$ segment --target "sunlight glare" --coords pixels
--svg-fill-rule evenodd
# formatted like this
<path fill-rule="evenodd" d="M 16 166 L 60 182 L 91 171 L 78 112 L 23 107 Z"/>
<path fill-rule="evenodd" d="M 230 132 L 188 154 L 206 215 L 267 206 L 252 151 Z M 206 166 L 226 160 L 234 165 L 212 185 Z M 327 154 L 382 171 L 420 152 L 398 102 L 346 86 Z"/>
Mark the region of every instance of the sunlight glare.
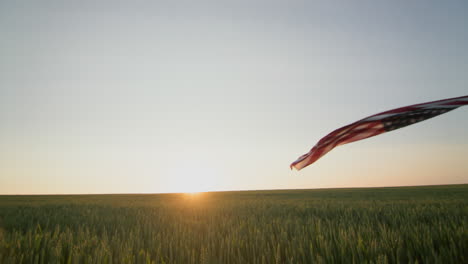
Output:
<path fill-rule="evenodd" d="M 196 196 L 203 192 L 211 191 L 216 190 L 217 185 L 219 185 L 219 177 L 216 170 L 208 163 L 204 163 L 191 161 L 184 164 L 179 164 L 170 171 L 168 175 L 170 188 L 172 192 L 183 193 L 188 194 L 192 196 Z"/>

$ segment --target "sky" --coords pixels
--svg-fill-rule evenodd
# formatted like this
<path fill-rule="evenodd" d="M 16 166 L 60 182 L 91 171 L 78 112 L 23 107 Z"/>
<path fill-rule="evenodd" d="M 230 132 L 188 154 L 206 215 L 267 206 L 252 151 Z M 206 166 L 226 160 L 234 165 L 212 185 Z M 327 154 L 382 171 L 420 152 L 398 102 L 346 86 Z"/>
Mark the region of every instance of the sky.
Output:
<path fill-rule="evenodd" d="M 341 1 L 261 0 L 139 1 L 4 1 L 0 6 L 0 194 L 38 194 L 145 193 L 238 190 L 332 188 L 447 184 L 468 183 L 468 107 L 389 133 L 336 148 L 314 164 L 298 172 L 289 170 L 290 164 L 332 130 L 373 114 L 398 107 L 468 94 L 468 5 L 466 1 Z"/>

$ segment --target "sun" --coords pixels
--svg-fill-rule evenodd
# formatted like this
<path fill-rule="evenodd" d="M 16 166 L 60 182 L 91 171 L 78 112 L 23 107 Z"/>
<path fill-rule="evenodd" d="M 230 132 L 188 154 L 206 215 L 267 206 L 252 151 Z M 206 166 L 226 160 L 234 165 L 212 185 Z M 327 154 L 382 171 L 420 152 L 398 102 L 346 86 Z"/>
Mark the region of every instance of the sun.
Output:
<path fill-rule="evenodd" d="M 207 164 L 196 162 L 188 162 L 190 163 L 180 164 L 171 170 L 168 176 L 171 192 L 184 193 L 196 196 L 203 192 L 213 191 L 217 190 L 219 183 L 220 178 L 219 175 L 215 169 Z"/>
<path fill-rule="evenodd" d="M 196 197 L 200 196 L 203 192 L 184 192 L 185 195 L 192 197 Z"/>

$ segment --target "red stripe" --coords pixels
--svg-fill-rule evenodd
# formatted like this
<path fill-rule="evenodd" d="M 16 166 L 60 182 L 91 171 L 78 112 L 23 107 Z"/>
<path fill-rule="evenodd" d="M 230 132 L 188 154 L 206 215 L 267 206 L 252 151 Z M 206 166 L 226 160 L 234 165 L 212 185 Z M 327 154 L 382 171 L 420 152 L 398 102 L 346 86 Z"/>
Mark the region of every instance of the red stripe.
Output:
<path fill-rule="evenodd" d="M 343 134 L 338 137 L 331 137 L 328 134 L 329 142 L 326 144 L 318 144 L 313 148 L 306 154 L 302 156 L 296 161 L 291 164 L 291 167 L 294 167 L 298 164 L 302 163 L 301 168 L 305 167 L 311 164 L 330 151 L 337 146 L 359 140 L 371 137 L 385 132 L 383 126 L 380 121 L 374 122 L 369 122 L 366 127 L 358 129 L 354 129 L 354 128 L 366 123 L 357 123 L 352 126 L 354 127 L 348 128 L 347 133 Z M 364 137 L 355 138 L 360 135 L 368 133 L 368 132 L 373 131 Z M 376 129 L 374 128 L 379 125 L 382 125 L 381 128 Z"/>

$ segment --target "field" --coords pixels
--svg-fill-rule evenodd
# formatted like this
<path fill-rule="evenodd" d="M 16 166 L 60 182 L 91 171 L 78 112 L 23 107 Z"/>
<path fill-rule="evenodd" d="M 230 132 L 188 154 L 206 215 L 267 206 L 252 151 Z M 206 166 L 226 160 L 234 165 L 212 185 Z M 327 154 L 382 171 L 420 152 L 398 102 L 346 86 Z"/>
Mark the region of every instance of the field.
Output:
<path fill-rule="evenodd" d="M 468 185 L 386 188 L 220 192 L 196 194 L 148 194 L 25 196 L 0 196 L 0 263 L 417 263 L 468 263 Z"/>

